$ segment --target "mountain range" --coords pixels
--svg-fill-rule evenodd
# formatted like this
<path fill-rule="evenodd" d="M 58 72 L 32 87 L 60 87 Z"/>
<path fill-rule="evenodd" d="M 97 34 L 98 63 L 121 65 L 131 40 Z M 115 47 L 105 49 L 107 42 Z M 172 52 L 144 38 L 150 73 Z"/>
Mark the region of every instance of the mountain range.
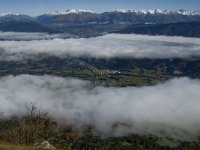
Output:
<path fill-rule="evenodd" d="M 152 35 L 169 35 L 193 37 L 199 37 L 200 10 L 192 10 L 192 11 L 181 9 L 172 11 L 155 9 L 157 10 L 126 10 L 122 9 L 113 11 L 100 13 L 89 10 L 72 9 L 68 9 L 64 11 L 57 11 L 50 13 L 40 15 L 36 17 L 32 17 L 18 13 L 17 14 L 7 13 L 0 13 L 0 31 L 35 32 L 46 32 L 51 33 L 66 32 L 77 36 L 84 37 L 98 36 L 103 34 L 112 32 L 127 33 L 149 34 Z"/>
<path fill-rule="evenodd" d="M 193 21 L 200 20 L 200 11 L 190 11 L 181 9 L 181 10 L 170 11 L 166 10 L 158 10 L 160 9 L 152 10 L 122 10 L 124 9 L 112 11 L 109 12 L 97 13 L 90 10 L 83 10 L 73 9 L 71 10 L 61 11 L 57 11 L 52 13 L 41 15 L 35 18 L 35 20 L 41 23 L 51 25 L 58 26 L 68 26 L 76 24 L 125 24 L 146 23 L 167 23 L 178 22 Z"/>
<path fill-rule="evenodd" d="M 90 10 L 72 9 L 68 9 L 64 11 L 57 11 L 50 13 L 40 15 L 36 17 L 32 17 L 18 13 L 14 14 L 10 13 L 0 13 L 0 22 L 3 22 L 13 20 L 27 19 L 34 20 L 41 23 L 51 24 L 55 23 L 60 24 L 81 24 L 96 24 L 117 23 L 131 23 L 129 24 L 136 23 L 165 23 L 178 22 L 185 21 L 200 20 L 200 10 L 185 10 L 183 9 L 171 11 L 169 10 L 162 10 L 158 9 L 152 10 L 129 10 L 121 9 L 113 11 L 100 13 L 95 12 Z"/>
<path fill-rule="evenodd" d="M 158 9 L 152 10 L 149 9 L 145 10 L 139 10 L 123 9 L 117 9 L 119 10 L 109 11 L 111 12 L 128 13 L 145 14 L 173 14 L 190 15 L 200 15 L 200 10 L 187 10 L 183 9 L 175 10 L 162 10 Z M 57 11 L 50 13 L 46 14 L 49 15 L 57 15 L 74 14 L 85 13 L 102 14 L 102 13 L 98 13 L 94 11 L 90 10 L 76 9 L 66 9 L 68 10 L 61 11 Z M 102 12 L 104 13 L 106 12 Z"/>

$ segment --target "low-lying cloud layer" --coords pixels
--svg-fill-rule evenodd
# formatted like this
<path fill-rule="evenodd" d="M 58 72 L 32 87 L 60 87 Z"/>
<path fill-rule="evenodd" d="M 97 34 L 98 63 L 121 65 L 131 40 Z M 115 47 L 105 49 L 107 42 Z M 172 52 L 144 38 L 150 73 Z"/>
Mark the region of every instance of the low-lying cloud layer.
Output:
<path fill-rule="evenodd" d="M 181 58 L 200 57 L 200 39 L 196 38 L 171 37 L 161 36 L 134 35 L 110 34 L 99 37 L 94 37 L 86 39 L 82 38 L 79 39 L 75 38 L 64 39 L 56 35 L 43 35 L 37 34 L 31 35 L 27 34 L 19 35 L 16 33 L 0 33 L 0 37 L 9 36 L 13 35 L 15 39 L 18 36 L 22 36 L 24 40 L 18 41 L 10 41 L 6 40 L 4 41 L 0 41 L 0 49 L 1 51 L 0 60 L 19 60 L 23 59 L 28 58 L 33 55 L 41 54 L 41 53 L 50 55 L 54 56 L 63 57 L 67 55 L 80 57 L 81 56 L 104 57 L 108 58 L 113 57 L 119 57 L 142 58 Z M 25 39 L 32 39 L 31 41 L 25 41 Z M 50 39 L 44 38 L 50 36 Z"/>
<path fill-rule="evenodd" d="M 83 125 L 92 125 L 97 133 L 106 136 L 118 136 L 127 135 L 131 133 L 152 134 L 163 136 L 168 136 L 188 140 L 192 137 L 200 135 L 200 88 L 200 80 L 193 80 L 185 78 L 174 79 L 164 83 L 153 86 L 136 88 L 138 87 L 116 88 L 97 87 L 92 88 L 89 82 L 68 78 L 68 79 L 50 76 L 41 76 L 21 75 L 16 77 L 12 76 L 4 77 L 0 79 L 0 111 L 4 113 L 7 116 L 18 115 L 22 117 L 26 112 L 25 104 L 35 103 L 42 106 L 42 109 L 48 111 L 49 115 L 61 123 L 69 123 L 79 128 Z"/>

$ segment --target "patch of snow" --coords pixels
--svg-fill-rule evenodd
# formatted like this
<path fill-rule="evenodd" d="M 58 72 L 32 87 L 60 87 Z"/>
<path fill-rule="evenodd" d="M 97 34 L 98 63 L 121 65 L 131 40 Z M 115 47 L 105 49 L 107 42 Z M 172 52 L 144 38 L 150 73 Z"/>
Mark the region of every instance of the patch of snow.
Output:
<path fill-rule="evenodd" d="M 146 15 L 147 14 L 174 14 L 189 15 L 191 16 L 196 15 L 200 15 L 200 10 L 185 10 L 183 9 L 171 11 L 167 10 L 162 10 L 158 9 L 152 10 L 148 9 L 150 10 L 134 10 L 126 9 L 128 10 L 124 9 L 120 9 L 118 10 L 113 11 L 116 12 L 124 13 L 128 13 L 132 12 L 130 13 L 142 14 Z"/>
<path fill-rule="evenodd" d="M 18 16 L 22 14 L 19 13 L 14 13 L 16 14 L 12 13 L 2 12 L 0 12 L 0 17 L 5 17 L 6 16 L 13 15 Z"/>
<path fill-rule="evenodd" d="M 75 9 L 68 9 L 64 11 L 56 11 L 52 13 L 49 14 L 52 15 L 62 15 L 73 14 L 86 13 L 95 13 L 93 11 L 89 10 Z"/>

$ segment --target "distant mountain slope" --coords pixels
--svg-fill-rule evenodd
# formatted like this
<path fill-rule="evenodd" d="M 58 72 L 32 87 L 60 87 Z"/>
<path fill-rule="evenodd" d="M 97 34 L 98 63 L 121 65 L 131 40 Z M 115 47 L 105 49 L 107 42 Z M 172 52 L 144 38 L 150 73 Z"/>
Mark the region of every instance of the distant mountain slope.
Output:
<path fill-rule="evenodd" d="M 29 20 L 22 20 L 18 21 L 11 21 L 0 23 L 0 31 L 6 32 L 10 31 L 17 32 L 39 32 L 56 33 L 60 33 L 60 32 L 47 27 L 36 22 Z"/>
<path fill-rule="evenodd" d="M 132 25 L 126 28 L 116 32 L 119 33 L 124 33 L 129 34 L 133 33 L 138 34 L 157 35 L 177 36 L 192 37 L 200 37 L 200 21 L 198 22 L 182 22 L 178 23 L 160 24 L 151 24 L 139 25 L 141 24 L 136 25 Z"/>
<path fill-rule="evenodd" d="M 0 13 L 0 23 L 5 22 L 12 21 L 27 20 L 35 20 L 33 18 L 27 15 L 18 14 L 6 13 Z"/>

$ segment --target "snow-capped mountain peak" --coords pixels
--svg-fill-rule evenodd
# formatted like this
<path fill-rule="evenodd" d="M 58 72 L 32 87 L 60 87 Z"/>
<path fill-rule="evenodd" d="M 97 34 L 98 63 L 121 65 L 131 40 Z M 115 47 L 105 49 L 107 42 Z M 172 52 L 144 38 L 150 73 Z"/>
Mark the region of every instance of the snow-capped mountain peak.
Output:
<path fill-rule="evenodd" d="M 94 12 L 90 10 L 76 9 L 68 9 L 64 11 L 56 11 L 52 13 L 49 14 L 52 15 L 62 15 L 73 14 L 86 13 L 94 13 Z"/>
<path fill-rule="evenodd" d="M 124 9 L 121 9 L 113 11 L 116 12 L 125 13 L 129 13 L 144 14 L 173 14 L 171 13 L 175 14 L 186 15 L 192 15 L 190 16 L 195 15 L 200 15 L 200 10 L 185 10 L 183 9 L 171 11 L 169 10 L 162 10 L 158 9 L 152 10 L 148 9 L 150 10 L 134 10 L 126 9 L 128 10 Z"/>
<path fill-rule="evenodd" d="M 192 16 L 196 15 L 200 15 L 200 10 L 186 10 L 182 9 L 178 10 L 165 10 L 157 9 L 153 10 L 149 9 L 145 10 L 140 9 L 142 10 L 125 9 L 117 9 L 119 10 L 115 10 L 114 12 L 123 13 L 128 13 L 143 14 L 143 15 L 150 14 L 154 15 L 155 14 L 173 14 L 188 15 Z M 90 13 L 95 13 L 95 12 L 90 10 L 76 9 L 66 9 L 68 10 L 61 11 L 57 11 L 47 14 L 48 15 L 62 15 L 73 14 Z"/>
<path fill-rule="evenodd" d="M 174 11 L 179 14 L 188 15 L 200 15 L 200 10 L 193 10 L 193 11 L 181 9 L 179 10 Z"/>
<path fill-rule="evenodd" d="M 159 9 L 153 10 L 147 9 L 149 10 L 133 10 L 127 9 L 129 10 L 123 9 L 118 9 L 120 10 L 115 10 L 115 12 L 126 13 L 131 13 L 144 14 L 152 14 L 165 13 L 165 11 Z"/>
<path fill-rule="evenodd" d="M 4 17 L 9 15 L 13 15 L 18 16 L 22 14 L 18 13 L 10 13 L 4 12 L 0 12 L 0 17 Z"/>
<path fill-rule="evenodd" d="M 126 10 L 128 9 L 117 9 L 119 10 L 115 10 L 115 12 L 125 13 L 132 12 L 132 10 L 128 10 L 130 9 Z"/>

